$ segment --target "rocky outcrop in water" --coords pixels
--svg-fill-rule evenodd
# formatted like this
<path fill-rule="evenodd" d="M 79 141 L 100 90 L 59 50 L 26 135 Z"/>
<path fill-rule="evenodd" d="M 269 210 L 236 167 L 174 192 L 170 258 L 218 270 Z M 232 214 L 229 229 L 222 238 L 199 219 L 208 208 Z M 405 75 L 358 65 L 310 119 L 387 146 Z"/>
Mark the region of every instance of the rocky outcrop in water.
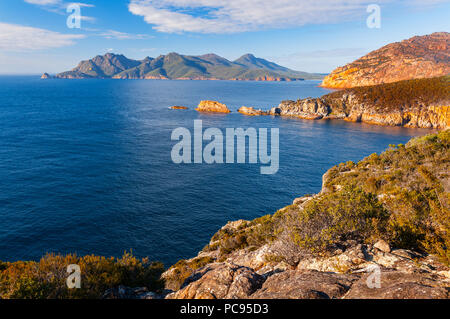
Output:
<path fill-rule="evenodd" d="M 417 36 L 401 42 L 392 43 L 372 52 L 361 58 L 351 63 L 337 69 L 323 79 L 322 86 L 330 88 L 347 88 L 388 83 L 411 79 L 436 77 L 446 75 L 450 73 L 450 33 L 443 32 L 422 36 Z"/>
<path fill-rule="evenodd" d="M 245 115 L 251 116 L 264 115 L 268 115 L 269 113 L 268 111 L 264 111 L 260 109 L 256 109 L 252 107 L 248 107 L 242 106 L 242 107 L 238 109 L 238 112 Z"/>
<path fill-rule="evenodd" d="M 205 101 L 201 101 L 196 109 L 197 111 L 202 112 L 212 112 L 225 113 L 229 113 L 231 112 L 226 105 L 216 101 L 204 100 Z"/>
<path fill-rule="evenodd" d="M 178 110 L 187 110 L 188 108 L 189 107 L 181 106 L 173 106 L 169 107 L 169 109 Z"/>

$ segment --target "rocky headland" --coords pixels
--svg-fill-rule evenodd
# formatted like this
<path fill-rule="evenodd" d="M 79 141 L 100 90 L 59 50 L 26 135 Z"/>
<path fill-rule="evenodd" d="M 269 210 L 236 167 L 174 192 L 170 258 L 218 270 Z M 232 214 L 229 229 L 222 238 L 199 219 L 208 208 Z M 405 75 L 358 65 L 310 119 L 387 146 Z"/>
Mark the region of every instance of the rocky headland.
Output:
<path fill-rule="evenodd" d="M 410 39 L 399 42 L 389 44 L 381 48 L 366 55 L 355 61 L 337 69 L 324 78 L 321 86 L 331 88 L 347 88 L 380 84 L 396 82 L 404 80 L 434 77 L 448 75 L 450 72 L 450 33 L 446 32 L 439 32 L 428 35 L 422 36 L 417 36 Z"/>
<path fill-rule="evenodd" d="M 327 119 L 340 119 L 355 122 L 362 122 L 371 124 L 412 127 L 444 129 L 450 127 L 450 76 L 428 79 L 409 80 L 386 84 L 348 89 L 337 91 L 318 98 L 310 98 L 293 101 L 289 100 L 281 102 L 279 106 L 273 108 L 269 111 L 269 115 L 289 116 L 312 120 Z"/>

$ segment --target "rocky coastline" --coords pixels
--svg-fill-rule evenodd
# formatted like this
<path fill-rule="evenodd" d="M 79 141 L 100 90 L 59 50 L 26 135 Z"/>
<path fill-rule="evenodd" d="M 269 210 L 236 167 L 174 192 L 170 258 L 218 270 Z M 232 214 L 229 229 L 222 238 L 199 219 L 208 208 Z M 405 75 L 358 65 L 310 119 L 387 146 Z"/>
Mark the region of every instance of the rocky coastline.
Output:
<path fill-rule="evenodd" d="M 349 228 L 346 235 L 341 227 L 324 250 L 310 250 L 311 246 L 306 245 L 308 253 L 299 248 L 305 242 L 296 240 L 289 231 L 299 232 L 293 222 L 307 211 L 322 209 L 318 202 L 327 202 L 348 189 L 348 184 L 360 185 L 370 200 L 376 209 L 387 210 L 377 218 L 389 211 L 391 223 L 397 223 L 396 217 L 405 207 L 397 205 L 401 197 L 393 186 L 401 187 L 412 194 L 418 186 L 422 192 L 437 187 L 438 197 L 448 195 L 450 185 L 446 176 L 450 164 L 448 158 L 448 146 L 450 142 L 450 130 L 414 139 L 405 145 L 400 145 L 379 155 L 373 154 L 359 163 L 346 162 L 324 173 L 322 190 L 317 194 L 300 197 L 294 200 L 292 205 L 282 208 L 273 215 L 264 216 L 253 221 L 240 220 L 227 223 L 212 238 L 208 245 L 193 258 L 179 261 L 162 274 L 166 288 L 158 292 L 150 292 L 144 289 L 122 287 L 106 293 L 105 298 L 163 299 L 450 299 L 450 275 L 449 258 L 444 244 L 440 253 L 435 254 L 419 249 L 406 248 L 405 243 L 382 235 L 373 233 L 365 240 L 357 236 L 354 228 Z M 361 204 L 360 199 L 350 199 L 345 195 L 336 202 L 343 209 L 349 204 L 351 210 L 358 209 Z M 443 200 L 440 208 L 444 224 L 448 217 L 449 201 Z M 409 170 L 408 176 L 394 180 L 389 176 L 400 169 Z M 419 159 L 427 170 L 413 163 L 410 168 L 404 168 L 405 163 L 415 162 Z M 433 184 L 423 185 L 422 180 L 433 177 Z M 381 184 L 372 183 L 373 176 L 379 176 Z M 433 229 L 431 235 L 449 236 Z M 362 208 L 363 215 L 372 208 Z M 313 232 L 321 232 L 320 227 L 330 227 L 322 225 Z M 345 220 L 340 220 L 338 226 L 345 224 Z M 309 231 L 305 227 L 300 233 Z M 388 159 L 393 161 L 387 166 Z"/>

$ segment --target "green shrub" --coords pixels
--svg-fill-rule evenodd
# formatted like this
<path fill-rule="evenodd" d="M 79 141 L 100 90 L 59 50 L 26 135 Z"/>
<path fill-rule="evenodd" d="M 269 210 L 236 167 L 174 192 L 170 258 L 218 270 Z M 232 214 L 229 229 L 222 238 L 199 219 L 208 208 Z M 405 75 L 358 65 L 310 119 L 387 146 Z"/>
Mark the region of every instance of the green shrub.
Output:
<path fill-rule="evenodd" d="M 384 236 L 389 215 L 373 194 L 364 192 L 361 188 L 351 186 L 347 186 L 337 192 L 324 195 L 308 203 L 302 211 L 293 216 L 289 224 L 291 237 L 295 243 L 306 251 L 313 253 L 325 253 L 329 247 L 343 240 L 354 239 L 369 242 Z"/>

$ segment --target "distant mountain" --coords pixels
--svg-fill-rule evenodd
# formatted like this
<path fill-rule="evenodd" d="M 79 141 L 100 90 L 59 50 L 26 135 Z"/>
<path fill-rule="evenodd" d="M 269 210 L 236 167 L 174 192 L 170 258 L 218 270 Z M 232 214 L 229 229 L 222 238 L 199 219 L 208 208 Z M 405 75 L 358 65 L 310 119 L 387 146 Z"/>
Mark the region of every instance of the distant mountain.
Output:
<path fill-rule="evenodd" d="M 337 69 L 323 79 L 322 86 L 332 88 L 347 88 L 380 84 L 412 79 L 427 78 L 446 75 L 450 73 L 450 33 L 444 32 L 438 32 L 430 35 L 418 36 L 399 42 L 389 44 L 355 61 Z"/>
<path fill-rule="evenodd" d="M 135 67 L 141 64 L 143 62 L 129 59 L 122 55 L 118 55 L 110 53 L 108 53 L 103 56 L 97 56 L 92 59 L 85 61 L 80 62 L 77 67 L 70 71 L 64 72 L 56 75 L 57 78 L 110 78 L 116 74 L 128 69 Z"/>
<path fill-rule="evenodd" d="M 57 74 L 54 78 L 74 78 L 78 79 L 91 78 L 139 79 L 181 79 L 204 80 L 244 80 L 267 81 L 291 81 L 309 79 L 322 79 L 324 75 L 296 71 L 283 67 L 275 63 L 247 54 L 234 61 L 230 61 L 213 53 L 199 56 L 189 56 L 172 53 L 154 58 L 148 57 L 140 61 L 129 59 L 122 55 L 109 53 L 102 56 L 97 56 L 90 60 L 80 62 L 77 67 L 70 71 Z"/>

